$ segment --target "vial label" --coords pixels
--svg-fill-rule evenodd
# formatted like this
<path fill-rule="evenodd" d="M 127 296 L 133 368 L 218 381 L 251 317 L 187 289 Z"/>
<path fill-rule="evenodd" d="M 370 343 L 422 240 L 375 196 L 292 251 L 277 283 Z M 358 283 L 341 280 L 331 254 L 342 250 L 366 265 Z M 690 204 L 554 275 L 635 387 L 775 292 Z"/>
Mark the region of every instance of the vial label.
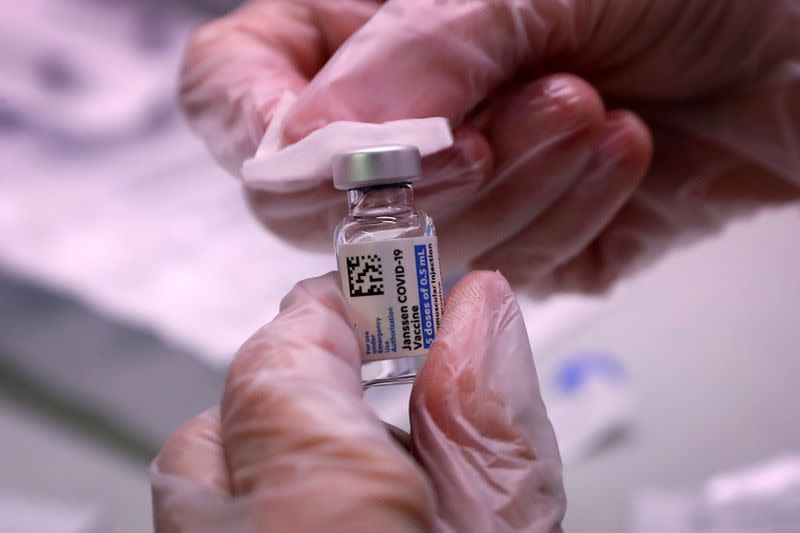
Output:
<path fill-rule="evenodd" d="M 428 236 L 340 245 L 338 264 L 344 294 L 361 348 L 363 361 L 371 361 L 402 357 L 425 355 L 430 348 L 440 324 L 443 305 L 443 298 L 436 236 Z"/>

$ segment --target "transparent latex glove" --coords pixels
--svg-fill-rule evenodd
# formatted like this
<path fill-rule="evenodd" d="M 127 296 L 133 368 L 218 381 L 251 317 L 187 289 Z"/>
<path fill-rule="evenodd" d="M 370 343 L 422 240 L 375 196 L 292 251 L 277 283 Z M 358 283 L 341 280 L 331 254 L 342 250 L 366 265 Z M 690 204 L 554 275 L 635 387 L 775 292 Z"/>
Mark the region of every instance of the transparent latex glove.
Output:
<path fill-rule="evenodd" d="M 387 1 L 255 1 L 198 31 L 189 46 L 182 77 L 182 101 L 192 122 L 221 162 L 233 172 L 254 151 L 279 96 L 287 88 L 300 96 L 287 118 L 285 140 L 290 143 L 337 119 L 371 122 L 430 116 L 446 116 L 455 128 L 455 147 L 426 159 L 427 179 L 417 188 L 421 206 L 437 219 L 445 268 L 466 263 L 503 271 L 511 282 L 543 294 L 553 290 L 602 291 L 620 277 L 678 243 L 719 229 L 727 220 L 763 207 L 797 200 L 800 171 L 800 5 L 797 0 L 746 0 L 730 2 L 663 0 L 529 0 L 479 1 L 391 0 Z M 328 185 L 301 194 L 249 193 L 257 216 L 272 230 L 300 246 L 329 245 L 330 230 L 345 209 L 339 194 Z"/>
<path fill-rule="evenodd" d="M 565 509 L 560 460 L 554 434 L 543 405 L 525 326 L 513 294 L 499 273 L 475 272 L 458 283 L 450 294 L 441 331 L 413 388 L 410 406 L 411 436 L 383 425 L 362 399 L 357 342 L 347 319 L 337 276 L 328 275 L 299 283 L 282 302 L 280 314 L 244 344 L 230 367 L 220 408 L 204 413 L 177 430 L 164 445 L 150 469 L 157 533 L 190 532 L 418 532 L 558 532 Z"/>

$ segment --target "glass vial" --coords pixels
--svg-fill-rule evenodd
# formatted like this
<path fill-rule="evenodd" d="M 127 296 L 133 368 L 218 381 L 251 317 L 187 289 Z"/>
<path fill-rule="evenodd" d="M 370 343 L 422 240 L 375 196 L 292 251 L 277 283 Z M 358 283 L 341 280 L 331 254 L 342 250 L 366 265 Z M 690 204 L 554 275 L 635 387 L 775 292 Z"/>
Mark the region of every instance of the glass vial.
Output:
<path fill-rule="evenodd" d="M 429 215 L 415 207 L 411 183 L 419 178 L 421 171 L 421 158 L 418 150 L 413 146 L 395 145 L 369 148 L 336 155 L 331 162 L 335 188 L 347 191 L 349 212 L 335 232 L 336 255 L 344 295 L 362 352 L 362 379 L 364 387 L 411 382 L 421 366 L 439 327 L 443 306 L 442 279 L 434 225 Z"/>

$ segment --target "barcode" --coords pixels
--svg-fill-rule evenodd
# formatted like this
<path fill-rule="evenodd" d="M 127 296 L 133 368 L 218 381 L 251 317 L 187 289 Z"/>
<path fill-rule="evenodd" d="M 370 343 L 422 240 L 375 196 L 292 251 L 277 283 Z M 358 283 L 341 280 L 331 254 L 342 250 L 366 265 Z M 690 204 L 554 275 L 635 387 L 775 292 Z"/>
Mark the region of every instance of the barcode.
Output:
<path fill-rule="evenodd" d="M 349 292 L 351 297 L 384 295 L 383 277 L 381 259 L 376 253 L 371 255 L 366 255 L 350 256 L 346 257 L 347 271 L 348 269 Z"/>

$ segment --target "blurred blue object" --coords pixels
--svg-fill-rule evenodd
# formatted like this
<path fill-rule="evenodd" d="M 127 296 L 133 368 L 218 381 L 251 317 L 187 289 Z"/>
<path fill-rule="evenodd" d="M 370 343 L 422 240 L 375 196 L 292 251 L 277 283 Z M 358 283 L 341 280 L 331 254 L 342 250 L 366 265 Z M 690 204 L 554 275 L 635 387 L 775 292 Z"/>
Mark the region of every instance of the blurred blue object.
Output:
<path fill-rule="evenodd" d="M 582 387 L 588 380 L 595 378 L 615 382 L 623 382 L 627 377 L 622 362 L 608 352 L 591 352 L 579 353 L 567 356 L 556 371 L 554 379 L 558 390 L 568 394 L 574 393 Z"/>

